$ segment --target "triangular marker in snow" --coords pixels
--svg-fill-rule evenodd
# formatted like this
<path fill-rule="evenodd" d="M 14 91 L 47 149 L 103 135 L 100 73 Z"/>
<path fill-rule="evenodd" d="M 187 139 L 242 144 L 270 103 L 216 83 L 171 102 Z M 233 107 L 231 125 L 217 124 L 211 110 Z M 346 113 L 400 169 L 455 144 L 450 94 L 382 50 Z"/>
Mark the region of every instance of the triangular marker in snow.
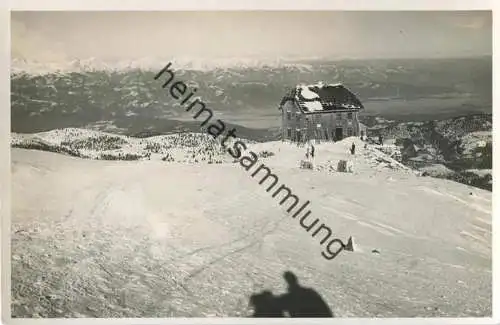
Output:
<path fill-rule="evenodd" d="M 354 251 L 353 241 L 352 240 L 352 236 L 350 236 L 348 240 L 348 243 L 344 246 L 344 250 L 352 252 Z"/>

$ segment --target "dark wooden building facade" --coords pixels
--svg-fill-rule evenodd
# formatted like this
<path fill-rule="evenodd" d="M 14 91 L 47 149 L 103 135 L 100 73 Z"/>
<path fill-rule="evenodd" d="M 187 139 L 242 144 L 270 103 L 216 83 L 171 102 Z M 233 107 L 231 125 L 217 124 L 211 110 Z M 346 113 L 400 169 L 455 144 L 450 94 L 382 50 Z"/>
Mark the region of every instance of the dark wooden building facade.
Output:
<path fill-rule="evenodd" d="M 279 107 L 281 111 L 282 123 L 282 139 L 285 139 L 298 142 L 304 142 L 315 139 L 318 140 L 324 140 L 337 141 L 350 136 L 362 136 L 366 135 L 366 127 L 359 122 L 359 112 L 365 108 L 357 97 L 342 85 L 338 84 L 332 85 L 314 84 L 316 85 L 304 85 L 298 86 L 285 95 L 282 100 Z"/>

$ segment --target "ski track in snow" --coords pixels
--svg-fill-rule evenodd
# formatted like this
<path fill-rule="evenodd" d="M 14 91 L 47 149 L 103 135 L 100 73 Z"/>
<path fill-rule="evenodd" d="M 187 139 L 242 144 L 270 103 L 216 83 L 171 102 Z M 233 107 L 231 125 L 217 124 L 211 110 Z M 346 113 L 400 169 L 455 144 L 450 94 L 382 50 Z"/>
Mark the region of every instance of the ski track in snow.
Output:
<path fill-rule="evenodd" d="M 426 187 L 420 187 L 419 189 L 429 193 L 435 194 L 435 195 L 448 197 L 454 200 L 483 213 L 488 215 L 492 212 L 491 211 L 486 209 L 481 206 L 471 202 L 468 202 L 456 196 L 449 193 L 444 192 L 440 192 L 436 190 Z M 481 198 L 481 200 L 488 202 L 488 200 L 484 198 Z"/>

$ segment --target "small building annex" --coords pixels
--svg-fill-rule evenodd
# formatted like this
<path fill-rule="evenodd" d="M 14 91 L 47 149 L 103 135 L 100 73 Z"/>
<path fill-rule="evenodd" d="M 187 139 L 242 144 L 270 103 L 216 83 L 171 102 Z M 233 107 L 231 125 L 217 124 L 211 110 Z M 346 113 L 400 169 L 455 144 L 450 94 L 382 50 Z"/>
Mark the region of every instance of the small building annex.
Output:
<path fill-rule="evenodd" d="M 287 93 L 280 102 L 279 109 L 281 110 L 282 124 L 281 134 L 283 139 L 298 142 L 304 142 L 315 139 L 322 140 L 338 141 L 346 137 L 353 136 L 362 136 L 366 135 L 366 127 L 359 120 L 359 111 L 364 110 L 364 106 L 356 96 L 341 84 L 332 84 L 326 85 L 319 83 L 311 85 L 299 85 Z"/>

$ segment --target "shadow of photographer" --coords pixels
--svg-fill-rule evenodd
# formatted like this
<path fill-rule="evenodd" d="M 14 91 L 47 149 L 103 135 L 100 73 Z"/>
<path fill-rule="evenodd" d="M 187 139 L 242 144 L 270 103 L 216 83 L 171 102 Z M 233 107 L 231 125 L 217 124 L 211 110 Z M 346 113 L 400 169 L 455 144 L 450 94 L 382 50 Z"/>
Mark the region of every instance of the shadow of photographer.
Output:
<path fill-rule="evenodd" d="M 285 271 L 283 276 L 288 285 L 288 292 L 282 295 L 274 295 L 270 290 L 265 290 L 259 293 L 251 295 L 250 302 L 254 309 L 253 317 L 265 317 L 269 318 L 280 317 L 293 317 L 322 318 L 329 318 L 334 317 L 333 313 L 323 298 L 314 289 L 301 286 L 295 274 L 289 271 Z"/>

